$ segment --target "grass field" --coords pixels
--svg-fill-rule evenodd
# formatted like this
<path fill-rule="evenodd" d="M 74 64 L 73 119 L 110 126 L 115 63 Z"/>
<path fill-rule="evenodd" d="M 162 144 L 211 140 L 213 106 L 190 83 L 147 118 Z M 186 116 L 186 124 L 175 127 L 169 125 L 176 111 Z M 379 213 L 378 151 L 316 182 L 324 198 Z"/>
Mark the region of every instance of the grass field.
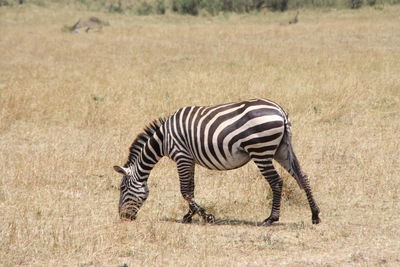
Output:
<path fill-rule="evenodd" d="M 86 12 L 63 8 L 25 5 L 0 9 L 0 266 L 163 266 L 271 266 L 275 265 L 300 266 L 400 266 L 400 144 L 400 6 L 387 6 L 382 10 L 364 8 L 360 10 L 300 11 L 299 24 L 283 25 L 295 12 L 207 17 L 190 17 L 173 15 L 141 17 Z M 256 226 L 270 214 L 271 191 L 253 163 L 235 171 L 219 172 L 196 168 L 196 200 L 216 216 L 217 225 L 206 225 L 198 218 L 190 225 L 179 223 L 188 208 L 180 195 L 177 173 L 173 162 L 163 158 L 149 178 L 150 196 L 134 222 L 120 221 L 117 212 L 120 177 L 111 166 L 125 163 L 131 142 L 146 124 L 155 118 L 167 116 L 181 106 L 215 104 L 257 97 L 269 98 L 281 104 L 289 112 L 293 125 L 295 147 L 303 168 L 309 175 L 315 197 L 320 206 L 322 223 L 313 226 L 306 198 L 293 179 L 280 168 L 285 184 L 280 222 L 270 227 Z M 71 25 L 80 17 L 84 18 L 95 15 L 111 23 L 100 32 L 73 34 L 61 31 L 64 25 Z"/>

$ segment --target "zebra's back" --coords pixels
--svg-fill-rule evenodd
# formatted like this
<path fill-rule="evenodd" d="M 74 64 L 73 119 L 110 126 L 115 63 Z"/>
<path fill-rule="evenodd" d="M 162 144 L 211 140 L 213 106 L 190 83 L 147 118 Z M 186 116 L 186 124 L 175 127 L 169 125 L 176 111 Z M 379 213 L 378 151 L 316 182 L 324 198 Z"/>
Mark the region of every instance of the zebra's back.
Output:
<path fill-rule="evenodd" d="M 263 158 L 268 157 L 272 158 L 283 137 L 286 118 L 285 112 L 274 102 L 262 99 L 256 99 L 247 101 L 205 107 L 193 106 L 181 108 L 173 115 L 167 119 L 167 131 L 180 152 L 191 158 L 197 163 L 210 169 L 225 170 L 234 169 L 242 166 L 248 162 L 251 158 Z"/>

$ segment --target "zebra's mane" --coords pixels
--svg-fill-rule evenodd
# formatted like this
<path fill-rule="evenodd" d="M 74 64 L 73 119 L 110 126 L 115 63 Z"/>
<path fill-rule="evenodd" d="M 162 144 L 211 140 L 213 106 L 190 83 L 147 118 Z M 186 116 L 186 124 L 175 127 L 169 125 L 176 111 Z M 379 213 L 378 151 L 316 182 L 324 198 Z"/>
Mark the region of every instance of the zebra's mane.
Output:
<path fill-rule="evenodd" d="M 144 146 L 150 138 L 161 126 L 164 123 L 165 119 L 163 118 L 159 118 L 150 123 L 149 125 L 144 128 L 142 133 L 138 134 L 129 149 L 129 155 L 128 160 L 124 166 L 124 167 L 128 167 L 129 164 L 134 164 L 137 158 Z"/>

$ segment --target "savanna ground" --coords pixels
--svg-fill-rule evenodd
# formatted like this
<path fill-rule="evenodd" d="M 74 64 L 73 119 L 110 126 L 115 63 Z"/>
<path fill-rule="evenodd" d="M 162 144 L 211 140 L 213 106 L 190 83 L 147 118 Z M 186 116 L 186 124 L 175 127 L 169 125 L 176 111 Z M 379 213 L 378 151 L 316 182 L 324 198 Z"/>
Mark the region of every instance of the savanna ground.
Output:
<path fill-rule="evenodd" d="M 294 12 L 208 17 L 190 17 L 173 15 L 142 17 L 87 12 L 58 7 L 25 6 L 0 7 L 0 266 L 30 265 L 35 266 L 116 266 L 126 264 L 130 266 L 190 265 L 197 266 L 260 266 L 273 265 L 304 266 L 369 265 L 398 266 L 400 262 L 400 178 L 399 147 L 400 126 L 400 6 L 386 6 L 381 10 L 369 8 L 359 10 L 301 11 L 298 25 L 280 25 L 294 16 Z M 153 119 L 169 115 L 181 106 L 214 104 L 263 96 L 276 101 L 289 111 L 293 125 L 295 148 L 305 171 L 309 174 L 313 190 L 322 212 L 322 224 L 313 225 L 305 196 L 291 177 L 280 168 L 285 184 L 280 222 L 270 227 L 257 226 L 270 212 L 271 192 L 253 163 L 235 171 L 219 172 L 196 168 L 196 199 L 217 217 L 217 225 L 207 225 L 197 218 L 191 225 L 179 223 L 187 207 L 180 194 L 178 178 L 174 163 L 164 158 L 154 169 L 149 180 L 150 196 L 134 222 L 120 221 L 117 212 L 119 176 L 111 166 L 125 163 L 130 144 L 143 127 Z M 73 34 L 62 31 L 63 26 L 95 14 L 111 23 L 100 32 Z"/>

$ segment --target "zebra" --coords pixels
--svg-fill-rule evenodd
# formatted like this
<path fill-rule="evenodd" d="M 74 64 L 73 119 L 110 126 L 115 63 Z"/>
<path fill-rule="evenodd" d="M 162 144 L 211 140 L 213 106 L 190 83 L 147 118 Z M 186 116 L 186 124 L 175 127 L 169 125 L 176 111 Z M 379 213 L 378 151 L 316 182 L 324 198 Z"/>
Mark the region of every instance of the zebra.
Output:
<path fill-rule="evenodd" d="M 189 209 L 183 218 L 182 223 L 192 223 L 192 215 L 199 214 L 207 224 L 215 222 L 215 217 L 195 202 L 194 197 L 195 185 L 194 181 L 195 165 L 197 164 L 212 170 L 229 170 L 239 168 L 252 160 L 256 165 L 272 189 L 272 207 L 270 215 L 261 224 L 267 226 L 279 220 L 283 180 L 277 172 L 273 164 L 274 159 L 293 176 L 301 189 L 305 191 L 312 215 L 312 223 L 317 224 L 321 222 L 319 216 L 320 210 L 313 196 L 309 183 L 308 176 L 302 171 L 291 142 L 291 123 L 286 112 L 277 103 L 264 99 L 254 99 L 245 101 L 209 106 L 191 106 L 183 107 L 167 118 L 155 120 L 138 135 L 129 149 L 129 157 L 124 166 L 114 166 L 114 170 L 123 175 L 120 186 L 119 213 L 121 219 L 135 220 L 139 210 L 149 195 L 147 182 L 151 171 L 160 158 L 166 156 L 176 162 L 180 184 L 180 191 L 183 197 L 188 202 Z"/>

